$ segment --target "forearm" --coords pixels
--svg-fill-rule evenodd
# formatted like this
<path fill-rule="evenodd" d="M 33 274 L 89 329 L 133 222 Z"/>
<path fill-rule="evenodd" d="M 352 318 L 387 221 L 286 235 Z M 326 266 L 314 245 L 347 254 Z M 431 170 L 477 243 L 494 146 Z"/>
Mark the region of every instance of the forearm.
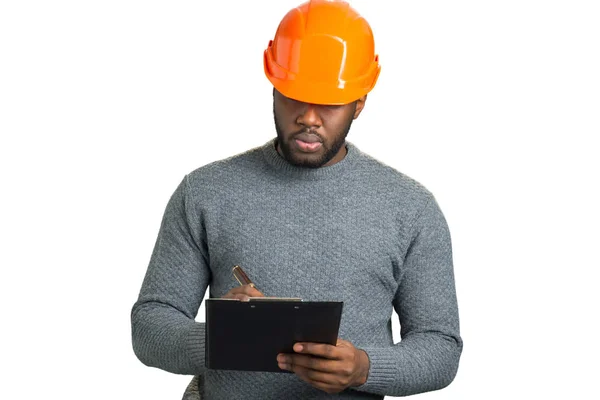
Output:
<path fill-rule="evenodd" d="M 136 355 L 145 365 L 159 368 L 177 374 L 200 374 L 204 368 L 204 358 L 205 324 L 196 322 L 172 307 L 162 303 L 148 301 L 146 302 L 138 302 L 133 308 L 131 316 L 132 322 L 132 334 L 133 348 Z"/>
<path fill-rule="evenodd" d="M 456 375 L 463 344 L 460 336 L 458 306 L 455 287 L 450 233 L 444 217 L 435 200 L 431 199 L 412 224 L 412 233 L 403 262 L 399 267 L 399 274 L 398 286 L 393 303 L 395 309 L 399 316 L 401 341 L 395 345 L 383 348 L 379 347 L 363 348 L 367 353 L 371 363 L 368 381 L 358 389 L 374 393 L 396 396 L 404 396 L 441 389 L 449 385 Z"/>
<path fill-rule="evenodd" d="M 131 315 L 133 348 L 136 355 L 144 364 L 180 374 L 197 374 L 204 369 L 204 324 L 197 323 L 194 319 L 197 313 L 209 283 L 210 273 L 207 263 L 208 254 L 199 218 L 194 211 L 193 202 L 186 190 L 187 186 L 184 179 L 171 197 L 167 206 L 151 259 L 141 288 L 139 297 L 132 309 Z"/>
<path fill-rule="evenodd" d="M 400 343 L 389 347 L 375 347 L 363 348 L 369 357 L 370 365 L 368 378 L 365 384 L 354 389 L 382 395 L 399 396 L 405 396 L 442 389 L 451 383 L 456 374 L 462 349 L 462 341 L 458 335 L 449 335 L 436 332 L 426 332 L 407 335 Z"/>

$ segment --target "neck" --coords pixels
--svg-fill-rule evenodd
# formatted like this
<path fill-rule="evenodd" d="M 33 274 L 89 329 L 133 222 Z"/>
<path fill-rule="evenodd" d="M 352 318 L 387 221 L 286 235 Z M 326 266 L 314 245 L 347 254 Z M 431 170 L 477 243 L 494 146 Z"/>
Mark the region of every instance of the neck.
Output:
<path fill-rule="evenodd" d="M 328 164 L 318 168 L 310 168 L 297 166 L 288 162 L 282 154 L 275 138 L 266 143 L 262 149 L 263 154 L 270 165 L 276 169 L 292 178 L 307 179 L 327 179 L 339 177 L 346 174 L 350 170 L 352 165 L 356 160 L 359 155 L 359 150 L 355 148 L 352 144 L 346 141 L 338 154 Z"/>
<path fill-rule="evenodd" d="M 347 145 L 345 141 L 344 142 L 340 149 L 328 162 L 324 164 L 319 168 L 331 166 L 343 160 L 346 156 L 348 152 Z M 289 162 L 286 158 L 281 149 L 277 137 L 274 141 L 275 150 L 283 159 Z M 289 163 L 293 166 L 295 164 Z"/>

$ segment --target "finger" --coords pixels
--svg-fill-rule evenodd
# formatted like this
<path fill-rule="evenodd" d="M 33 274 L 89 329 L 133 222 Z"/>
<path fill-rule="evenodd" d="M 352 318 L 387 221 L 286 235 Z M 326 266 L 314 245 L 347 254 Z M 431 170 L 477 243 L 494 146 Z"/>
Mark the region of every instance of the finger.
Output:
<path fill-rule="evenodd" d="M 224 298 L 230 299 L 234 299 L 244 301 L 249 301 L 251 297 L 246 294 L 242 293 L 233 294 L 229 293 L 225 295 Z"/>
<path fill-rule="evenodd" d="M 228 299 L 244 300 L 249 300 L 249 298 L 247 295 L 243 294 L 237 294 L 227 293 L 227 294 L 223 296 L 223 298 Z"/>
<path fill-rule="evenodd" d="M 232 298 L 233 297 L 229 295 L 235 295 L 240 294 L 245 295 L 249 297 L 264 297 L 264 294 L 257 289 L 255 288 L 253 284 L 248 284 L 231 289 L 224 297 L 228 298 Z"/>
<path fill-rule="evenodd" d="M 230 293 L 234 294 L 241 293 L 249 295 L 253 295 L 258 294 L 262 295 L 262 293 L 257 289 L 256 288 L 254 284 L 248 284 L 246 285 L 238 286 L 231 289 L 229 292 Z"/>
<path fill-rule="evenodd" d="M 329 393 L 337 393 L 345 389 L 348 386 L 341 383 L 338 377 L 332 374 L 312 370 L 296 365 L 291 365 L 289 370 L 295 373 L 299 378 L 312 386 Z"/>
<path fill-rule="evenodd" d="M 259 290 L 253 285 L 255 284 L 250 284 L 249 287 L 250 296 L 253 297 L 265 297 L 265 295 Z"/>
<path fill-rule="evenodd" d="M 306 369 L 326 373 L 335 373 L 339 368 L 339 361 L 330 360 L 316 357 L 310 355 L 290 354 L 282 354 L 277 357 L 277 360 L 280 365 L 292 367 L 293 366 L 301 367 Z"/>
<path fill-rule="evenodd" d="M 327 372 L 319 371 L 308 368 L 298 364 L 287 364 L 285 369 L 289 371 L 293 372 L 297 375 L 303 380 L 309 383 L 333 384 L 334 382 L 334 375 Z"/>
<path fill-rule="evenodd" d="M 332 360 L 339 360 L 343 359 L 343 356 L 346 349 L 342 347 L 338 347 L 327 344 L 311 343 L 297 343 L 293 346 L 293 350 L 298 353 L 304 354 L 308 354 Z"/>
<path fill-rule="evenodd" d="M 339 347 L 354 347 L 351 342 L 348 341 L 340 338 L 338 338 L 337 341 L 336 346 Z"/>

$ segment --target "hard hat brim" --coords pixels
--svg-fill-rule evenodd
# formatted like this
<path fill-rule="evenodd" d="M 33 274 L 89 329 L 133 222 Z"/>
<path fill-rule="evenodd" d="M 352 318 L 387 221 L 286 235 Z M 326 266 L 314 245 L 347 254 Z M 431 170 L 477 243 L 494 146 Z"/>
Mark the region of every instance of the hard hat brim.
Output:
<path fill-rule="evenodd" d="M 344 81 L 340 79 L 333 82 L 317 82 L 306 80 L 301 78 L 301 74 L 294 74 L 284 69 L 275 62 L 269 47 L 264 52 L 264 68 L 265 74 L 269 80 L 277 90 L 287 97 L 300 101 L 313 104 L 332 105 L 342 105 L 351 103 L 359 99 L 371 91 L 376 84 L 381 68 L 378 62 L 378 57 L 376 56 L 366 74 L 351 81 Z"/>

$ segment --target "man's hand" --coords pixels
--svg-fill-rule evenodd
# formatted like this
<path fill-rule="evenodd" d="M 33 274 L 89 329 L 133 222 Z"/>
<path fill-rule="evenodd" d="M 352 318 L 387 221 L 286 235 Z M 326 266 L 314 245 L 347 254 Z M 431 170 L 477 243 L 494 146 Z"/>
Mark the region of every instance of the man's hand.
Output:
<path fill-rule="evenodd" d="M 254 284 L 249 284 L 237 287 L 232 289 L 223 296 L 223 298 L 227 298 L 236 299 L 243 301 L 248 301 L 250 297 L 264 297 L 264 294 L 255 288 Z"/>
<path fill-rule="evenodd" d="M 306 382 L 315 387 L 328 393 L 338 393 L 349 387 L 360 386 L 366 382 L 368 375 L 370 364 L 367 354 L 362 350 L 356 348 L 348 341 L 339 338 L 336 346 L 326 344 L 308 343 L 295 343 L 294 348 L 295 354 L 279 354 L 277 360 L 280 368 L 293 372 Z"/>

